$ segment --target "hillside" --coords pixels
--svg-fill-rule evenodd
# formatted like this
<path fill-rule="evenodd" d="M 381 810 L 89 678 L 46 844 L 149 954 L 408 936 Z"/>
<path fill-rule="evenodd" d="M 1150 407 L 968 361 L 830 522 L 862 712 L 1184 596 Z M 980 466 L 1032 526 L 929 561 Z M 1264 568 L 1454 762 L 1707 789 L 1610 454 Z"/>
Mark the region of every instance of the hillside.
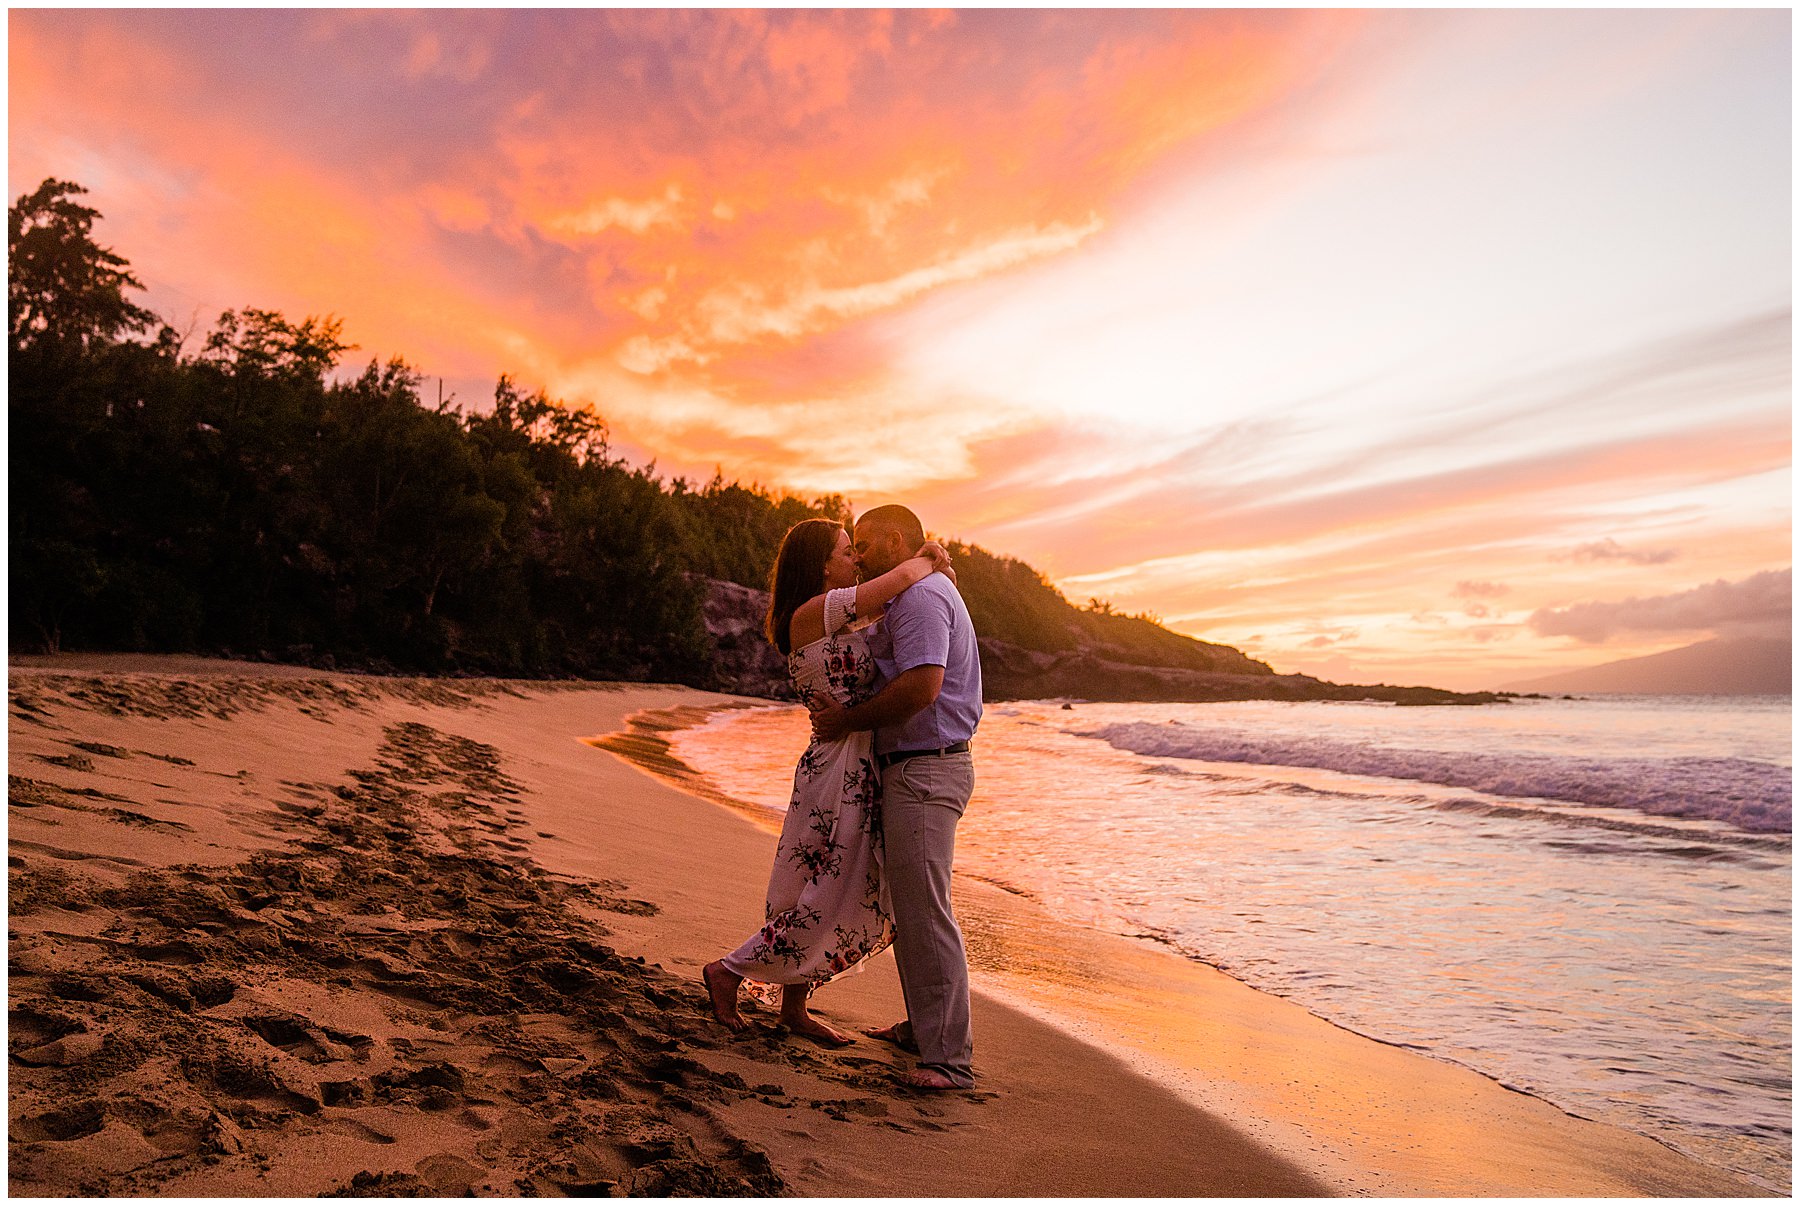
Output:
<path fill-rule="evenodd" d="M 1507 691 L 1552 692 L 1731 695 L 1792 695 L 1792 650 L 1790 637 L 1747 637 L 1715 639 L 1652 655 L 1619 660 L 1587 668 L 1508 684 Z"/>
<path fill-rule="evenodd" d="M 1298 674 L 1284 675 L 1228 646 L 1199 641 L 1166 630 L 1146 619 L 1116 616 L 1075 608 L 1026 565 L 956 544 L 959 583 L 978 632 L 985 700 L 1064 698 L 1092 701 L 1375 700 L 1410 706 L 1491 703 L 1501 698 L 1493 693 L 1457 693 L 1426 687 L 1340 685 Z M 777 699 L 792 699 L 783 660 L 760 634 L 769 599 L 765 592 L 735 583 L 711 579 L 703 614 L 714 648 L 713 667 L 720 690 Z M 1005 576 L 998 586 L 990 569 Z M 965 564 L 979 567 L 965 575 Z"/>
<path fill-rule="evenodd" d="M 1269 676 L 1274 672 L 1266 663 L 1249 658 L 1231 646 L 1202 641 L 1173 632 L 1145 617 L 1075 607 L 1034 568 L 1016 559 L 995 555 L 977 546 L 951 540 L 946 542 L 954 560 L 959 586 L 977 631 L 989 642 L 1041 654 L 1068 656 L 1091 655 L 1125 665 L 1240 675 Z"/>

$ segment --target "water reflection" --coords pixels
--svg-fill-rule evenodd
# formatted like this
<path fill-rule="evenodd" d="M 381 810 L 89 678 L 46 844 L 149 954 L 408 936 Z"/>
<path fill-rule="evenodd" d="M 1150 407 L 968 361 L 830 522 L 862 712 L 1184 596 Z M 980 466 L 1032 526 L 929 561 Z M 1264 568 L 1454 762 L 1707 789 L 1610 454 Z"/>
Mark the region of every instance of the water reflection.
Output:
<path fill-rule="evenodd" d="M 1121 934 L 1150 936 L 1353 1029 L 1469 1066 L 1584 1115 L 1635 1127 L 1679 1148 L 1786 1188 L 1790 1147 L 1791 840 L 1785 835 L 1747 834 L 1717 822 L 1483 795 L 1465 789 L 1296 768 L 1144 757 L 1071 733 L 1070 728 L 1181 715 L 1180 706 L 1096 705 L 1075 717 L 1050 705 L 992 708 L 981 726 L 977 793 L 959 834 L 958 871 L 1030 893 L 1054 914 Z M 1420 746 L 1608 756 L 1650 750 L 1788 760 L 1784 707 L 1744 716 L 1698 704 L 1679 718 L 1610 701 L 1595 708 L 1394 710 L 1263 704 L 1206 706 L 1198 715 L 1375 742 Z M 806 725 L 798 710 L 767 709 L 679 736 L 679 752 L 727 792 L 780 808 Z"/>

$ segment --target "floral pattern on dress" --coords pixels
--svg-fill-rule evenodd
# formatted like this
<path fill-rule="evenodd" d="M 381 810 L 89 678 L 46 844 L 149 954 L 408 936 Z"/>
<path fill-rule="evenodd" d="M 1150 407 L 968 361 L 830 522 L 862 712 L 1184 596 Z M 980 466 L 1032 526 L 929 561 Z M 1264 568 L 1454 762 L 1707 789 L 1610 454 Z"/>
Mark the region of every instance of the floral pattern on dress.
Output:
<path fill-rule="evenodd" d="M 826 751 L 813 743 L 802 754 L 796 768 L 798 776 L 805 779 L 812 779 L 824 772 L 830 761 Z M 790 807 L 799 801 L 798 790 L 790 799 Z"/>
<path fill-rule="evenodd" d="M 811 839 L 798 841 L 786 853 L 787 861 L 799 868 L 809 884 L 828 876 L 837 876 L 843 867 L 843 848 L 836 838 L 837 817 L 829 813 L 811 809 L 808 814 Z"/>
<path fill-rule="evenodd" d="M 797 762 L 790 801 L 769 882 L 763 927 L 723 962 L 746 980 L 752 995 L 771 1003 L 780 995 L 776 985 L 805 983 L 812 989 L 842 973 L 860 969 L 865 961 L 891 944 L 894 924 L 881 866 L 884 851 L 879 809 L 880 777 L 873 755 L 872 735 L 863 731 L 832 742 L 812 741 Z M 789 671 L 800 700 L 809 707 L 825 696 L 848 708 L 874 695 L 878 677 L 865 633 L 844 627 L 854 616 L 854 588 L 827 594 L 827 636 L 789 654 Z"/>
<path fill-rule="evenodd" d="M 796 905 L 772 915 L 751 941 L 756 955 L 760 960 L 770 962 L 788 962 L 805 957 L 807 934 L 822 918 L 816 910 L 804 905 Z"/>

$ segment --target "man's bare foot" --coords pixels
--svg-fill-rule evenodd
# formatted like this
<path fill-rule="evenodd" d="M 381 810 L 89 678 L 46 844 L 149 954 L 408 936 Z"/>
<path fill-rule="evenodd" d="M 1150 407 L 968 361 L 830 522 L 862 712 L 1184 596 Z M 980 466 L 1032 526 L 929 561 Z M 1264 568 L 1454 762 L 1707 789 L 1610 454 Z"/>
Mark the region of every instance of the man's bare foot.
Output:
<path fill-rule="evenodd" d="M 875 1028 L 866 1028 L 862 1031 L 867 1036 L 890 1043 L 904 1051 L 916 1055 L 919 1051 L 913 1038 L 909 1022 L 904 1019 L 885 1027 Z"/>
<path fill-rule="evenodd" d="M 732 973 L 718 960 L 703 966 L 703 979 L 707 988 L 715 1018 L 728 1029 L 735 1033 L 743 1032 L 747 1027 L 747 1023 L 738 1012 L 736 1003 L 738 990 L 743 978 Z"/>
<path fill-rule="evenodd" d="M 916 1088 L 930 1090 L 950 1090 L 964 1087 L 957 1084 L 944 1074 L 928 1068 L 922 1068 L 899 1074 L 896 1079 L 901 1083 Z"/>
<path fill-rule="evenodd" d="M 822 1046 L 835 1048 L 848 1045 L 855 1041 L 853 1037 L 836 1030 L 808 1013 L 795 1017 L 784 1012 L 780 1019 L 791 1031 Z"/>

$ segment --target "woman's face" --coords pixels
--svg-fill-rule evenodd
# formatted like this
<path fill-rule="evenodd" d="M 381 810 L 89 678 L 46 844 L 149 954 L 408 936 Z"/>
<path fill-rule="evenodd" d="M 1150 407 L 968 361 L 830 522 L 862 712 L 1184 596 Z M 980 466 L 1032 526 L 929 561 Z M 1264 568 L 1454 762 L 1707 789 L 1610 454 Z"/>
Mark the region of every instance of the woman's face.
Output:
<path fill-rule="evenodd" d="M 850 538 L 847 532 L 839 530 L 835 547 L 827 559 L 824 570 L 824 588 L 828 590 L 854 586 L 857 582 L 857 568 Z"/>

